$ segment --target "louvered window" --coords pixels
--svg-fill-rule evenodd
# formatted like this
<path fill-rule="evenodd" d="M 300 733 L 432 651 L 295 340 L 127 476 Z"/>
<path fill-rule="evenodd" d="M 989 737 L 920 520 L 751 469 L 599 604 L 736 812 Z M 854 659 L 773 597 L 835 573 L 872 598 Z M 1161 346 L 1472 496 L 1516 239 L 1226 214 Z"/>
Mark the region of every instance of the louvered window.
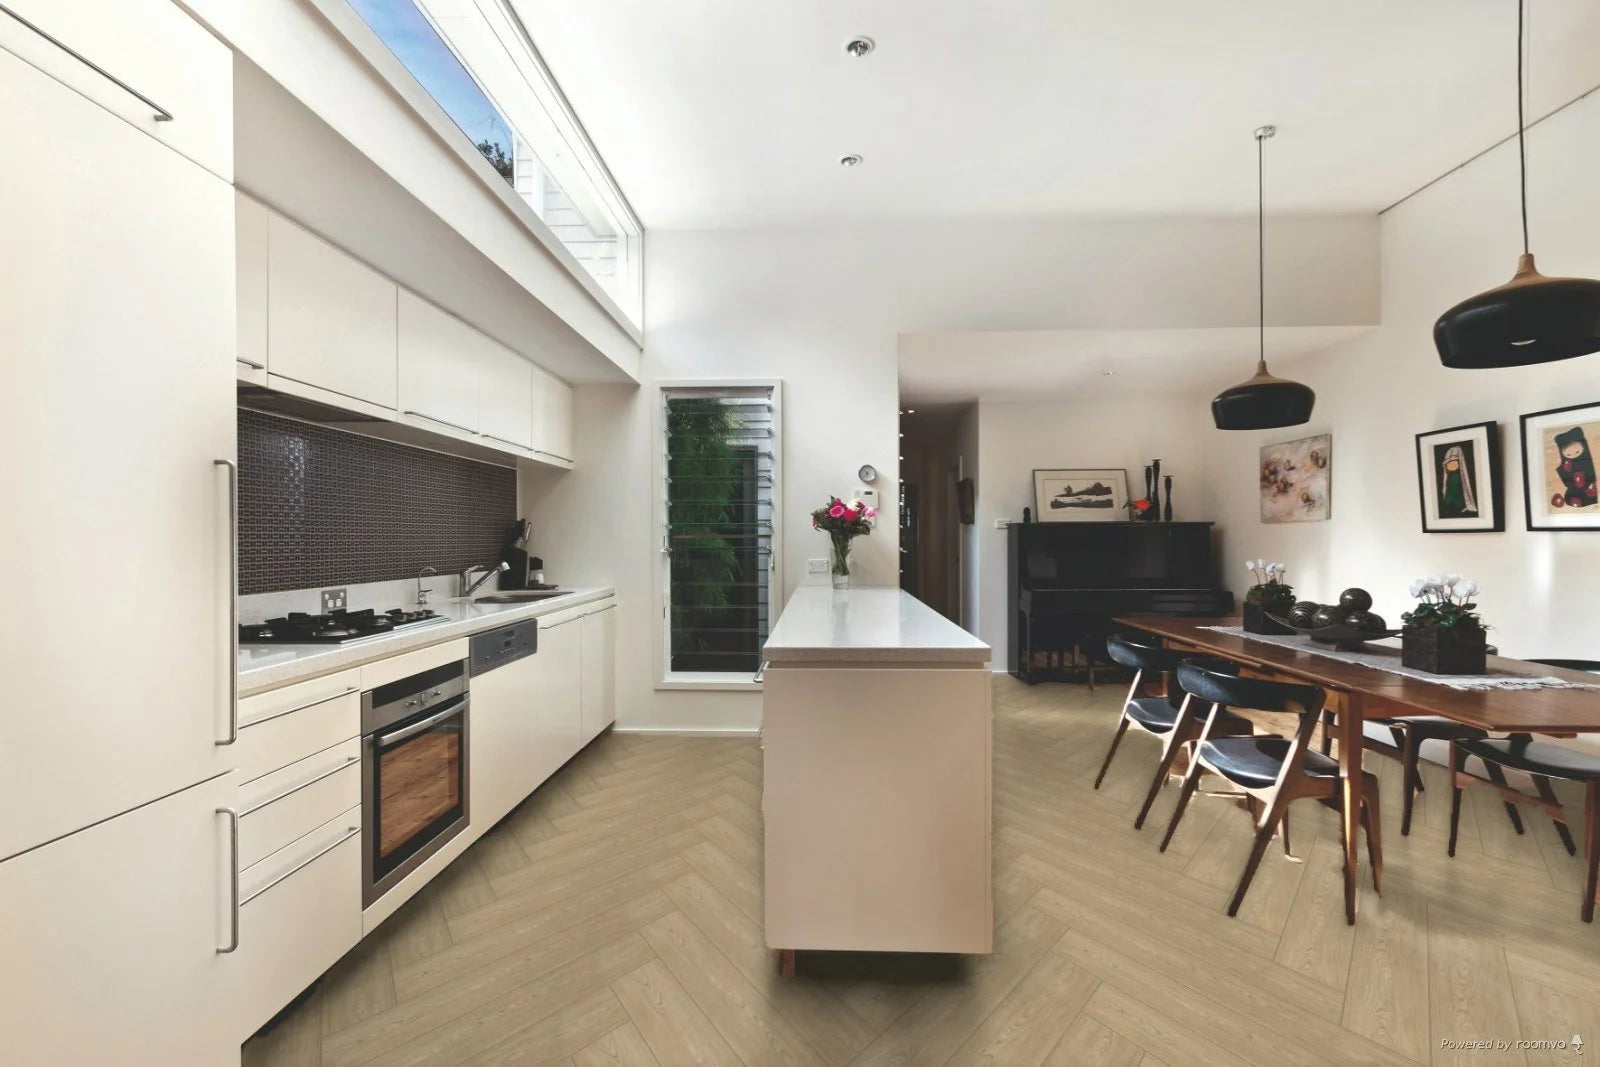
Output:
<path fill-rule="evenodd" d="M 665 654 L 668 679 L 708 675 L 749 679 L 757 670 L 771 620 L 772 586 L 776 568 L 779 425 L 776 385 L 664 389 L 664 460 L 663 527 Z"/>

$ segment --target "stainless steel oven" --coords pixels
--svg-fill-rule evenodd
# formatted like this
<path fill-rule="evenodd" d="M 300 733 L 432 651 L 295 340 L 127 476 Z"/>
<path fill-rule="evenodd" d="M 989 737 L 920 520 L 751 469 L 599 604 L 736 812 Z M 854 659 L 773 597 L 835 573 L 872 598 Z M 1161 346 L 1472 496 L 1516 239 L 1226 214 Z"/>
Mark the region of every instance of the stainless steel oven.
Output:
<path fill-rule="evenodd" d="M 366 691 L 362 697 L 363 908 L 370 905 L 469 825 L 469 694 L 466 661 L 457 661 Z"/>

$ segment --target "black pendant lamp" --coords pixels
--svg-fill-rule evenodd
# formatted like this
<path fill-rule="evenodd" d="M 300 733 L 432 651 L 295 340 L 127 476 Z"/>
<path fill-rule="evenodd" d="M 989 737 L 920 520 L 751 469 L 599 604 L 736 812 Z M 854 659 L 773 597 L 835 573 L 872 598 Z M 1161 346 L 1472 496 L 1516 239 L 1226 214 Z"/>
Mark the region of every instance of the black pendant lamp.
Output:
<path fill-rule="evenodd" d="M 1450 368 L 1475 369 L 1526 366 L 1565 359 L 1600 351 L 1600 280 L 1546 277 L 1538 272 L 1529 249 L 1523 86 L 1523 0 L 1518 0 L 1517 68 L 1518 142 L 1523 249 L 1514 277 L 1505 284 L 1465 300 L 1444 313 L 1434 325 L 1434 339 L 1442 364 Z"/>
<path fill-rule="evenodd" d="M 1302 384 L 1274 377 L 1268 372 L 1265 360 L 1264 233 L 1264 140 L 1275 135 L 1275 126 L 1257 128 L 1254 134 L 1258 149 L 1258 272 L 1259 358 L 1255 375 L 1246 381 L 1225 390 L 1214 397 L 1211 404 L 1215 427 L 1225 430 L 1256 430 L 1304 424 L 1309 420 L 1315 400 L 1314 390 Z"/>

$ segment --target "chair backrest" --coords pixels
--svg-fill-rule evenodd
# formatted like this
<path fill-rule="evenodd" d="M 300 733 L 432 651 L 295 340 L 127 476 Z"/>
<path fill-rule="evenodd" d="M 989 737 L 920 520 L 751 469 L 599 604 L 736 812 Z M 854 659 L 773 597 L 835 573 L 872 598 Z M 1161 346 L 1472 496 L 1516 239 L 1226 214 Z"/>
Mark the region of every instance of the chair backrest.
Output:
<path fill-rule="evenodd" d="M 1321 711 L 1325 697 L 1321 688 L 1301 684 L 1240 677 L 1211 669 L 1211 665 L 1189 661 L 1177 668 L 1178 683 L 1184 690 L 1198 698 L 1234 708 L 1273 712 L 1317 713 Z"/>
<path fill-rule="evenodd" d="M 1528 661 L 1530 662 L 1555 667 L 1600 674 L 1600 661 L 1582 659 L 1560 658 L 1541 658 Z"/>
<path fill-rule="evenodd" d="M 1140 670 L 1171 672 L 1186 658 L 1186 653 L 1171 650 L 1158 646 L 1142 644 L 1120 636 L 1113 635 L 1106 638 L 1107 652 L 1111 659 L 1122 665 Z"/>

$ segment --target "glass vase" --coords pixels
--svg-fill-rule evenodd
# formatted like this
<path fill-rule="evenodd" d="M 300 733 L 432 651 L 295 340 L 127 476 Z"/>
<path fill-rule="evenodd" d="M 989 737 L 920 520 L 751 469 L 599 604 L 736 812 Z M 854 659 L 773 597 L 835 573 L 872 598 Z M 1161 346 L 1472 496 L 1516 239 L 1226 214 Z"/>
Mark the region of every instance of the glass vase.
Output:
<path fill-rule="evenodd" d="M 850 540 L 832 540 L 829 552 L 829 563 L 832 586 L 836 591 L 849 589 L 852 564 L 850 550 Z"/>

